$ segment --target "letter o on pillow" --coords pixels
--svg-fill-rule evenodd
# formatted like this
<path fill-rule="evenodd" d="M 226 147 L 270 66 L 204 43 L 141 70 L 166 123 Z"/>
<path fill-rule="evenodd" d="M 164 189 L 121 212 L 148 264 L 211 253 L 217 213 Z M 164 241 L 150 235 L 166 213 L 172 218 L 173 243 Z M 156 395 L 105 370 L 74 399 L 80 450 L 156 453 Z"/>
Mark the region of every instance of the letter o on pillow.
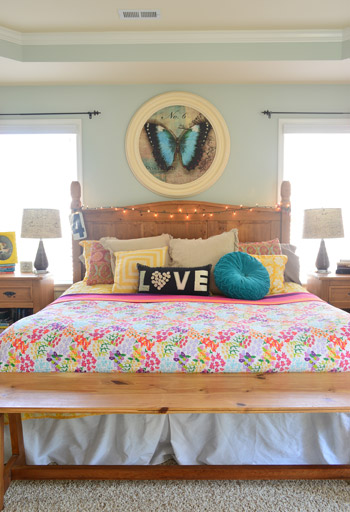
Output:
<path fill-rule="evenodd" d="M 216 265 L 214 271 L 214 276 L 217 287 L 221 290 L 224 295 L 233 298 L 251 300 L 258 300 L 262 298 L 269 292 L 270 280 L 268 272 L 261 262 L 255 258 L 245 253 L 237 252 L 233 252 L 227 254 L 220 259 Z"/>

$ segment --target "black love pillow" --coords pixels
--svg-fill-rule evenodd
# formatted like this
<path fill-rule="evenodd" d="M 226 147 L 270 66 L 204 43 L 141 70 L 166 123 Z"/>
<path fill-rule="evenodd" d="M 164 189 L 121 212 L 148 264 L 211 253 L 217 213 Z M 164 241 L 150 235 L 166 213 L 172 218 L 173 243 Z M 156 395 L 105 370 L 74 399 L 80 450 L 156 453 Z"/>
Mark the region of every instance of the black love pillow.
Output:
<path fill-rule="evenodd" d="M 200 267 L 182 267 L 178 268 L 172 267 L 150 267 L 141 264 L 137 264 L 139 274 L 138 293 L 145 293 L 175 295 L 209 295 L 209 285 L 211 264 Z"/>

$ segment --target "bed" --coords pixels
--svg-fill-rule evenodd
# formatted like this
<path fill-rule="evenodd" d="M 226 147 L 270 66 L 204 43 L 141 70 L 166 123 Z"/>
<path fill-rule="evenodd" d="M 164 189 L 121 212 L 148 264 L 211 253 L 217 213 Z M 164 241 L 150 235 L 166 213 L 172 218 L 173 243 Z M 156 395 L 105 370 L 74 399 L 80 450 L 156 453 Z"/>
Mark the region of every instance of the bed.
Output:
<path fill-rule="evenodd" d="M 286 288 L 287 293 L 270 296 L 259 303 L 231 300 L 220 296 L 208 297 L 162 297 L 110 295 L 111 289 L 97 289 L 81 284 L 85 271 L 81 261 L 81 246 L 74 240 L 73 248 L 74 285 L 64 296 L 34 317 L 22 320 L 3 336 L 0 351 L 1 372 L 109 372 L 132 373 L 160 373 L 163 380 L 171 373 L 171 381 L 176 389 L 176 375 L 218 373 L 228 379 L 233 372 L 264 379 L 264 375 L 281 373 L 280 380 L 271 380 L 271 396 L 278 396 L 278 391 L 284 386 L 297 389 L 302 377 L 304 387 L 311 382 L 319 382 L 319 395 L 328 396 L 316 413 L 291 414 L 265 408 L 271 414 L 199 414 L 197 408 L 182 414 L 150 414 L 88 415 L 61 420 L 57 416 L 26 419 L 23 424 L 27 461 L 32 464 L 96 464 L 155 465 L 173 458 L 181 465 L 290 465 L 349 464 L 349 449 L 350 419 L 347 401 L 337 408 L 327 394 L 333 386 L 332 373 L 338 378 L 340 373 L 348 372 L 350 361 L 350 318 L 348 314 L 325 303 L 298 287 Z M 290 185 L 286 181 L 282 184 L 280 204 L 270 208 L 237 206 L 187 201 L 171 201 L 118 208 L 82 208 L 80 202 L 80 185 L 76 181 L 72 185 L 72 211 L 83 213 L 88 239 L 97 240 L 103 237 L 130 239 L 156 236 L 166 232 L 177 238 L 207 238 L 238 228 L 240 242 L 258 242 L 277 238 L 283 243 L 289 243 L 290 215 Z M 63 352 L 68 345 L 40 344 L 41 357 L 35 362 L 31 344 L 27 343 L 29 328 L 35 340 L 46 335 L 49 324 L 54 326 L 52 340 L 60 340 L 67 322 L 72 330 L 70 336 L 86 344 L 79 357 L 74 357 L 76 346 L 69 345 L 69 357 Z M 104 341 L 98 321 L 110 315 L 110 322 L 104 329 L 111 333 L 116 316 L 134 333 L 136 341 L 120 345 L 124 350 L 107 348 L 95 357 Z M 88 336 L 82 337 L 81 322 L 95 319 Z M 255 321 L 255 344 L 247 346 L 248 329 Z M 281 322 L 285 327 L 282 336 L 270 336 Z M 182 339 L 174 342 L 174 333 L 180 322 Z M 193 339 L 200 339 L 201 350 L 193 352 Z M 157 340 L 150 340 L 149 336 L 150 329 L 157 330 Z M 343 374 L 340 386 L 347 388 L 347 374 Z M 221 339 L 210 336 L 213 325 Z M 258 411 L 242 404 L 242 412 Z M 265 338 L 264 351 L 259 344 L 259 336 Z M 290 348 L 292 344 L 298 357 L 291 357 Z M 321 329 L 331 330 L 326 340 Z M 327 399 L 331 410 L 340 412 L 327 414 Z M 239 335 L 239 340 L 232 344 L 230 337 Z M 320 378 L 326 371 L 327 381 Z M 300 332 L 306 335 L 301 343 Z M 78 312 L 80 320 L 74 322 Z M 313 410 L 311 405 L 305 411 Z"/>

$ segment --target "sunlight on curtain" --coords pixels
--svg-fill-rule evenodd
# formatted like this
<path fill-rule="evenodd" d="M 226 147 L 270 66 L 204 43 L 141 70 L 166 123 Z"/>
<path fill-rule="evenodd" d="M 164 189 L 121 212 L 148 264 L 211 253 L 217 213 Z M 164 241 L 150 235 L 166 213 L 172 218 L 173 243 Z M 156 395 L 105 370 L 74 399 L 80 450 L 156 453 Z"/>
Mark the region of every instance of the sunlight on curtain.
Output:
<path fill-rule="evenodd" d="M 300 258 L 302 282 L 306 282 L 307 273 L 315 271 L 315 262 L 321 240 L 302 240 L 303 215 L 304 209 L 328 207 L 342 207 L 345 238 L 341 239 L 329 239 L 325 240 L 327 250 L 330 262 L 330 270 L 334 273 L 338 259 L 350 259 L 350 211 L 349 202 L 350 180 L 350 133 L 284 133 L 284 166 L 283 179 L 291 181 L 292 194 L 291 201 L 292 207 L 291 242 L 297 246 Z"/>
<path fill-rule="evenodd" d="M 0 231 L 16 231 L 18 261 L 34 261 L 39 240 L 21 239 L 21 223 L 23 208 L 54 208 L 60 210 L 62 230 L 62 239 L 47 239 L 43 240 L 49 263 L 49 271 L 53 273 L 55 282 L 72 282 L 72 260 L 71 237 L 69 224 L 70 204 L 69 190 L 71 181 L 77 179 L 77 135 L 69 133 L 28 133 L 22 134 L 12 133 L 8 134 L 0 133 L 0 169 L 2 189 L 0 208 Z M 19 270 L 19 264 L 15 267 Z"/>

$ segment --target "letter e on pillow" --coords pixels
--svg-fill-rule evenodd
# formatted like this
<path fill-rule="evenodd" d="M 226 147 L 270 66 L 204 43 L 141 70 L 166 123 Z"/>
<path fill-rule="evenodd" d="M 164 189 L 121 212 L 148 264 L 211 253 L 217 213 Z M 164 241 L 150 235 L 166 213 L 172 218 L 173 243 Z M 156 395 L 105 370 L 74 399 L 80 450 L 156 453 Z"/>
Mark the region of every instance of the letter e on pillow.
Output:
<path fill-rule="evenodd" d="M 208 280 L 209 272 L 206 270 L 196 270 L 195 273 L 195 277 L 194 290 L 197 291 L 206 291 L 208 286 Z"/>

